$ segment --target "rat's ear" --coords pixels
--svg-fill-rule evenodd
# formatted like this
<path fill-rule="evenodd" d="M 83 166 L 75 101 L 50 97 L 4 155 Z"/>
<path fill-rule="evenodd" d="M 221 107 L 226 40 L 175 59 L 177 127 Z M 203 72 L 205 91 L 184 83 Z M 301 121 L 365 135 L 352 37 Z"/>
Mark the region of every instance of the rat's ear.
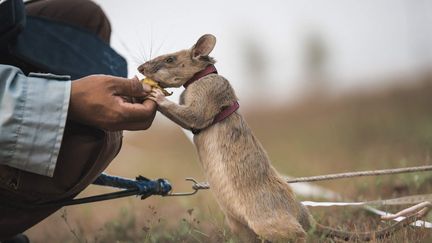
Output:
<path fill-rule="evenodd" d="M 191 52 L 192 58 L 198 58 L 202 56 L 208 56 L 213 49 L 216 43 L 216 37 L 210 34 L 206 34 L 199 38 L 199 39 L 196 43 L 192 48 Z"/>

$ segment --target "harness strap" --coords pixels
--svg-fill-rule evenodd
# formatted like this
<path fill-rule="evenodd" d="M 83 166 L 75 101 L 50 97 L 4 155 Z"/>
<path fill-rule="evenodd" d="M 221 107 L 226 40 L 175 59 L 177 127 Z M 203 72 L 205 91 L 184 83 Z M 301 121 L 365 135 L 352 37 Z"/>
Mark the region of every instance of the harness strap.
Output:
<path fill-rule="evenodd" d="M 191 130 L 194 135 L 198 134 L 203 130 L 217 123 L 222 121 L 238 110 L 240 106 L 239 105 L 238 101 L 235 101 L 232 105 L 225 108 L 219 113 L 216 115 L 213 121 L 208 127 L 201 129 L 194 129 L 194 128 Z"/>
<path fill-rule="evenodd" d="M 227 107 L 226 107 L 215 116 L 213 122 L 207 127 L 209 127 L 221 121 L 222 121 L 239 109 L 239 105 L 238 101 L 236 101 L 231 105 Z M 190 79 L 183 85 L 185 89 L 191 84 L 196 81 L 210 74 L 218 74 L 217 70 L 215 66 L 211 64 L 212 65 L 209 65 L 204 69 L 198 72 Z M 203 130 L 207 128 L 199 129 L 192 128 L 191 130 L 194 135 L 198 134 Z"/>
<path fill-rule="evenodd" d="M 208 65 L 206 68 L 198 72 L 182 86 L 184 86 L 184 88 L 186 88 L 191 84 L 197 80 L 201 78 L 210 74 L 218 74 L 217 70 L 214 65 Z"/>

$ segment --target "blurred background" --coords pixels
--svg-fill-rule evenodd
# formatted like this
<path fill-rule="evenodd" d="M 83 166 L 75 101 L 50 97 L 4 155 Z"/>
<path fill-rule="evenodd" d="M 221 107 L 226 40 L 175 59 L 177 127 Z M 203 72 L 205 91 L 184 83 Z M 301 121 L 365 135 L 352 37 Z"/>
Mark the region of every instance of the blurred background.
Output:
<path fill-rule="evenodd" d="M 218 71 L 231 82 L 240 100 L 240 110 L 267 151 L 275 167 L 283 174 L 293 176 L 308 176 L 357 170 L 368 170 L 431 164 L 430 155 L 432 151 L 432 14 L 432 2 L 425 0 L 368 0 L 358 1 L 336 0 L 320 1 L 278 0 L 256 1 L 197 1 L 97 0 L 111 21 L 113 31 L 111 45 L 128 60 L 130 77 L 140 74 L 135 69 L 142 63 L 157 56 L 191 47 L 202 34 L 211 33 L 217 37 L 217 44 L 211 55 L 216 58 Z M 72 207 L 60 211 L 27 232 L 35 242 L 229 242 L 231 238 L 223 223 L 223 218 L 210 192 L 206 191 L 191 197 L 179 198 L 166 198 L 154 197 L 145 201 L 132 198 Z M 123 148 L 106 172 L 125 177 L 133 177 L 139 174 L 152 178 L 167 178 L 173 183 L 175 191 L 188 191 L 191 185 L 183 181 L 186 176 L 205 181 L 193 145 L 177 125 L 158 114 L 152 127 L 147 131 L 125 132 Z M 432 192 L 432 178 L 430 173 L 412 174 L 322 182 L 317 184 L 334 191 L 351 200 L 371 200 Z M 312 210 L 313 214 L 322 222 L 336 227 L 344 225 L 349 229 L 368 229 L 379 224 L 378 218 L 360 210 L 342 209 Z M 398 237 L 410 242 L 428 242 L 431 238 L 430 231 L 407 229 Z M 110 191 L 92 186 L 80 196 Z M 169 98 L 177 101 L 182 89 L 173 89 L 174 95 Z M 397 208 L 386 208 L 393 212 Z"/>
<path fill-rule="evenodd" d="M 278 103 L 286 103 L 299 98 L 310 92 L 326 92 L 331 94 L 345 92 L 358 88 L 371 89 L 398 82 L 406 82 L 396 78 L 402 76 L 414 76 L 429 69 L 432 62 L 432 17 L 430 13 L 432 9 L 432 3 L 426 0 L 348 1 L 339 0 L 325 1 L 279 1 L 273 0 L 262 2 L 236 1 L 129 1 L 121 4 L 116 1 L 97 1 L 106 11 L 111 20 L 113 28 L 112 45 L 129 60 L 129 72 L 131 76 L 137 73 L 136 67 L 144 61 L 159 55 L 191 47 L 202 34 L 211 33 L 219 39 L 212 54 L 218 61 L 217 66 L 221 73 L 229 79 L 237 91 L 243 105 L 250 105 L 250 102 L 256 103 L 256 94 L 272 95 Z"/>

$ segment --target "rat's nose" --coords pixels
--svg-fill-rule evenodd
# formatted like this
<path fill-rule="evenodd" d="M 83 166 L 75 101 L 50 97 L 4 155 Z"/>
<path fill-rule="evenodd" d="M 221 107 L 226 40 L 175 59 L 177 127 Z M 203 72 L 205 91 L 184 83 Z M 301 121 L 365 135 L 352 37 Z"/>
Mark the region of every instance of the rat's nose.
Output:
<path fill-rule="evenodd" d="M 141 65 L 137 68 L 139 72 L 143 74 L 145 67 L 144 68 L 145 64 L 143 64 Z"/>
<path fill-rule="evenodd" d="M 145 63 L 139 66 L 138 69 L 139 72 L 145 75 L 145 73 L 149 73 L 151 70 L 152 64 L 149 62 L 145 62 Z"/>

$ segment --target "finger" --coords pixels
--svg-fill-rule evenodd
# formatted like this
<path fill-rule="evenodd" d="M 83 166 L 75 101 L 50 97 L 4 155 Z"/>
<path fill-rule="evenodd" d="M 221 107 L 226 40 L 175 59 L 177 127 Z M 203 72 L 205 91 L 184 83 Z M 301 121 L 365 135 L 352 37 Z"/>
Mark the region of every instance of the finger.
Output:
<path fill-rule="evenodd" d="M 121 130 L 135 131 L 142 130 L 147 130 L 152 124 L 152 122 L 153 120 L 149 121 L 143 122 L 131 122 L 127 123 L 119 124 L 119 127 L 121 127 L 120 131 Z"/>
<path fill-rule="evenodd" d="M 144 98 L 138 97 L 140 98 L 136 97 L 132 97 L 131 100 L 130 104 L 131 103 L 138 103 L 142 104 L 146 98 L 145 96 Z"/>
<path fill-rule="evenodd" d="M 148 96 L 156 97 L 154 96 L 158 95 L 153 91 L 151 93 L 150 92 Z"/>
<path fill-rule="evenodd" d="M 134 79 L 135 79 L 139 81 L 143 86 L 144 91 L 148 93 L 150 93 L 152 91 L 152 87 L 149 85 L 140 81 L 139 80 L 137 76 L 135 74 Z"/>
<path fill-rule="evenodd" d="M 149 94 L 149 97 L 157 98 L 159 95 L 157 93 L 153 93 L 153 92 Z"/>
<path fill-rule="evenodd" d="M 127 130 L 132 131 L 141 130 L 145 130 L 149 128 L 152 125 L 154 118 L 153 116 L 152 118 L 147 120 L 144 122 L 122 122 L 110 125 L 109 127 L 105 128 L 106 130 L 111 131 L 116 131 Z"/>
<path fill-rule="evenodd" d="M 146 84 L 142 84 L 144 91 L 145 92 L 148 94 L 149 93 L 152 91 L 152 87 L 150 85 Z"/>
<path fill-rule="evenodd" d="M 138 79 L 137 77 L 130 79 L 115 77 L 113 77 L 112 82 L 113 87 L 115 95 L 123 96 L 142 97 L 146 96 L 149 92 L 145 90 L 147 89 L 148 91 L 148 87 L 144 88 L 142 84 Z"/>
<path fill-rule="evenodd" d="M 159 89 L 155 89 L 156 94 L 165 96 L 161 90 Z"/>
<path fill-rule="evenodd" d="M 157 105 L 156 102 L 150 99 L 146 99 L 142 104 L 137 103 L 133 104 L 131 103 L 123 102 L 120 104 L 121 106 L 123 117 L 124 118 L 122 122 L 144 122 L 152 118 L 155 114 L 157 109 Z"/>

